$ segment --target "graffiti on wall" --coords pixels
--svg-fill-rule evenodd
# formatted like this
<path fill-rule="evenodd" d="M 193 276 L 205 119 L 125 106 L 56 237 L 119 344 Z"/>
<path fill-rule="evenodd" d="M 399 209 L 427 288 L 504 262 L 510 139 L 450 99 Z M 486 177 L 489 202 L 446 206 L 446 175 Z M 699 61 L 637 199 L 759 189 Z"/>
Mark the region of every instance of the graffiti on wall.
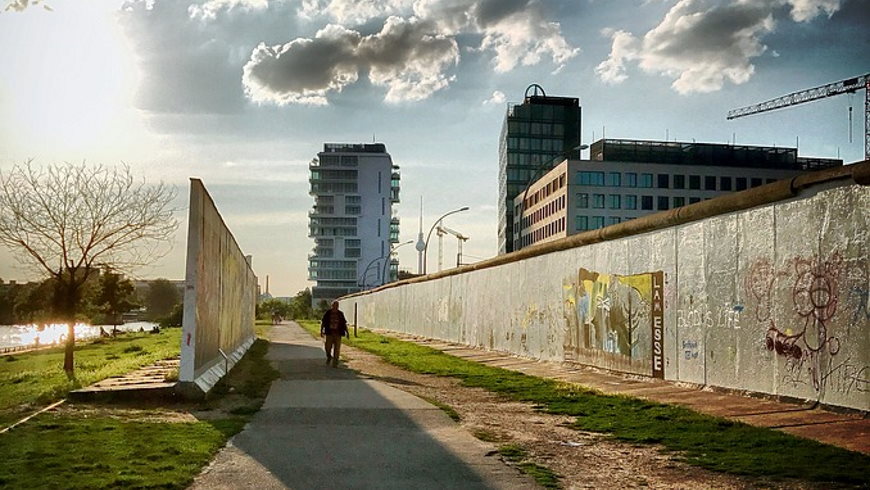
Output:
<path fill-rule="evenodd" d="M 566 278 L 563 283 L 563 304 L 567 329 L 564 348 L 568 358 L 576 357 L 585 350 L 599 351 L 633 360 L 650 360 L 653 354 L 653 347 L 651 326 L 655 317 L 663 314 L 663 300 L 658 311 L 653 313 L 654 294 L 656 290 L 660 301 L 663 295 L 661 272 L 630 275 L 602 274 L 581 268 L 576 275 Z M 654 277 L 659 278 L 656 285 Z"/>
<path fill-rule="evenodd" d="M 846 266 L 842 256 L 836 252 L 828 257 L 815 256 L 791 258 L 779 271 L 765 258 L 758 259 L 751 266 L 743 284 L 748 296 L 755 304 L 755 318 L 760 326 L 766 329 L 763 347 L 785 361 L 786 372 L 783 380 L 792 384 L 811 384 L 815 391 L 822 392 L 829 385 L 839 392 L 870 391 L 869 367 L 856 365 L 851 358 L 840 355 L 843 339 L 835 331 L 839 325 L 845 323 L 847 336 L 852 323 L 842 315 L 837 316 L 841 303 L 841 290 Z M 788 284 L 791 300 L 790 308 L 786 308 L 784 317 L 774 316 L 775 288 L 776 283 Z"/>

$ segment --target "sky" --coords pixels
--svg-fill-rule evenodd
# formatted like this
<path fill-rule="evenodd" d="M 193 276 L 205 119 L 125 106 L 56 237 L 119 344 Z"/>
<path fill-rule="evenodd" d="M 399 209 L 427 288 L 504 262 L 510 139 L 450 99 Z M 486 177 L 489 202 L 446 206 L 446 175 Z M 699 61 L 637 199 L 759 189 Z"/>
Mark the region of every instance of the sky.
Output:
<path fill-rule="evenodd" d="M 325 142 L 383 142 L 401 170 L 400 241 L 417 240 L 421 196 L 426 230 L 440 214 L 467 205 L 470 209 L 446 219 L 446 225 L 466 235 L 464 263 L 480 260 L 497 254 L 498 139 L 508 102 L 520 102 L 529 83 L 541 84 L 548 95 L 579 97 L 583 112 L 581 133 L 586 144 L 605 137 L 787 146 L 799 145 L 800 155 L 841 158 L 847 163 L 863 160 L 863 91 L 727 122 L 727 110 L 870 72 L 870 2 L 863 0 L 147 0 L 0 0 L 0 135 L 0 173 L 30 158 L 40 165 L 68 161 L 127 165 L 146 180 L 178 186 L 178 208 L 186 208 L 189 177 L 201 177 L 244 252 L 254 256 L 254 269 L 263 285 L 268 274 L 273 296 L 288 296 L 314 284 L 307 280 L 307 257 L 314 244 L 307 234 L 307 214 L 314 202 L 308 192 L 308 164 Z M 155 265 L 135 272 L 138 277 L 184 278 L 186 210 L 177 213 L 181 224 L 172 251 Z M 33 279 L 7 250 L 0 250 L 0 279 Z M 409 245 L 397 250 L 401 268 L 416 271 L 416 251 Z M 456 240 L 444 237 L 445 268 L 455 261 Z M 437 243 L 432 241 L 428 270 L 437 270 Z"/>

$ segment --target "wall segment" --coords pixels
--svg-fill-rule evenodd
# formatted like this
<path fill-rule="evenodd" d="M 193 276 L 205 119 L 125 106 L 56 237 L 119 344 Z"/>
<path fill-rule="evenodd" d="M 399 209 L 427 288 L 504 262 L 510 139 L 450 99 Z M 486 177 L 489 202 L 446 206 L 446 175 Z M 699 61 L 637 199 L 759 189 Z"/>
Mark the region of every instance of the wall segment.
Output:
<path fill-rule="evenodd" d="M 866 162 L 800 177 L 580 235 L 469 266 L 400 283 L 340 300 L 345 312 L 357 305 L 361 327 L 384 328 L 552 361 L 570 361 L 614 370 L 699 384 L 813 400 L 832 405 L 870 411 L 870 316 L 868 312 L 870 213 L 870 163 Z M 663 372 L 655 371 L 658 358 Z"/>
<path fill-rule="evenodd" d="M 254 331 L 257 279 L 251 267 L 249 259 L 245 257 L 222 218 L 209 194 L 199 179 L 191 179 L 185 288 L 179 388 L 186 395 L 196 397 L 208 392 L 220 378 L 224 376 L 243 355 L 254 341 Z"/>

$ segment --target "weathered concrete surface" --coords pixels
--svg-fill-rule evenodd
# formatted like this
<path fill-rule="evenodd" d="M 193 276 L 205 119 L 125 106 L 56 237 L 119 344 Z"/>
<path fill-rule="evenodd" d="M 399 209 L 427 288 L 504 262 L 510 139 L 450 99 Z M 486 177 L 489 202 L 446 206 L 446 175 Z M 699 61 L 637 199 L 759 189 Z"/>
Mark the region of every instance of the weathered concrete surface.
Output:
<path fill-rule="evenodd" d="M 120 376 L 110 377 L 86 387 L 70 392 L 69 398 L 78 401 L 140 400 L 145 399 L 165 399 L 174 397 L 176 381 L 167 381 L 167 376 L 178 373 L 179 359 L 167 359 Z"/>
<path fill-rule="evenodd" d="M 657 402 L 682 405 L 702 413 L 728 418 L 756 426 L 782 430 L 796 435 L 870 455 L 870 420 L 855 413 L 839 413 L 816 408 L 808 404 L 796 404 L 682 386 L 674 382 L 649 379 L 633 379 L 627 375 L 597 371 L 593 368 L 579 368 L 564 364 L 519 359 L 508 354 L 496 354 L 500 359 L 493 359 L 494 355 L 490 352 L 488 357 L 474 361 L 482 364 L 573 383 L 598 390 L 604 393 L 634 396 Z M 392 334 L 401 339 L 425 345 L 455 356 L 470 360 L 477 359 L 469 349 L 405 334 Z M 522 362 L 516 363 L 506 363 L 510 360 Z"/>
<path fill-rule="evenodd" d="M 186 268 L 181 349 L 181 362 L 179 372 L 179 391 L 191 396 L 200 396 L 209 391 L 241 358 L 254 341 L 255 308 L 257 295 L 257 280 L 248 258 L 244 255 L 200 179 L 191 179 L 188 226 Z"/>
<path fill-rule="evenodd" d="M 194 482 L 194 489 L 237 488 L 376 488 L 380 489 L 441 488 L 538 488 L 532 480 L 488 453 L 491 448 L 463 431 L 439 409 L 417 397 L 375 381 L 362 378 L 352 371 L 326 366 L 322 345 L 296 325 L 282 325 L 274 329 L 268 359 L 281 371 L 281 379 L 273 384 L 262 409 L 249 424 Z"/>
<path fill-rule="evenodd" d="M 341 299 L 341 308 L 348 313 L 358 307 L 358 322 L 361 327 L 386 329 L 547 361 L 569 361 L 606 369 L 708 386 L 763 393 L 868 411 L 870 402 L 870 188 L 842 178 L 802 190 L 798 197 L 619 238 L 533 256 L 519 251 L 522 261 L 496 260 L 497 265 L 468 269 Z M 757 195 L 767 186 L 752 190 Z"/>

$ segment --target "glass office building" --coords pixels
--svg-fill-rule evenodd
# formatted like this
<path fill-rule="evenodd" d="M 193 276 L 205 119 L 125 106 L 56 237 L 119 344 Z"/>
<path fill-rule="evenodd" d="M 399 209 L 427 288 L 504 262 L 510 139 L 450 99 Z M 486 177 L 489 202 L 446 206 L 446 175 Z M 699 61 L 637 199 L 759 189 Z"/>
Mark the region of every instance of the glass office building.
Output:
<path fill-rule="evenodd" d="M 539 85 L 531 85 L 526 90 L 523 103 L 508 106 L 500 137 L 499 154 L 499 224 L 498 233 L 500 254 L 513 251 L 514 198 L 523 192 L 532 181 L 549 170 L 565 156 L 579 158 L 579 150 L 574 149 L 580 145 L 581 111 L 578 98 L 556 97 L 547 96 Z"/>

